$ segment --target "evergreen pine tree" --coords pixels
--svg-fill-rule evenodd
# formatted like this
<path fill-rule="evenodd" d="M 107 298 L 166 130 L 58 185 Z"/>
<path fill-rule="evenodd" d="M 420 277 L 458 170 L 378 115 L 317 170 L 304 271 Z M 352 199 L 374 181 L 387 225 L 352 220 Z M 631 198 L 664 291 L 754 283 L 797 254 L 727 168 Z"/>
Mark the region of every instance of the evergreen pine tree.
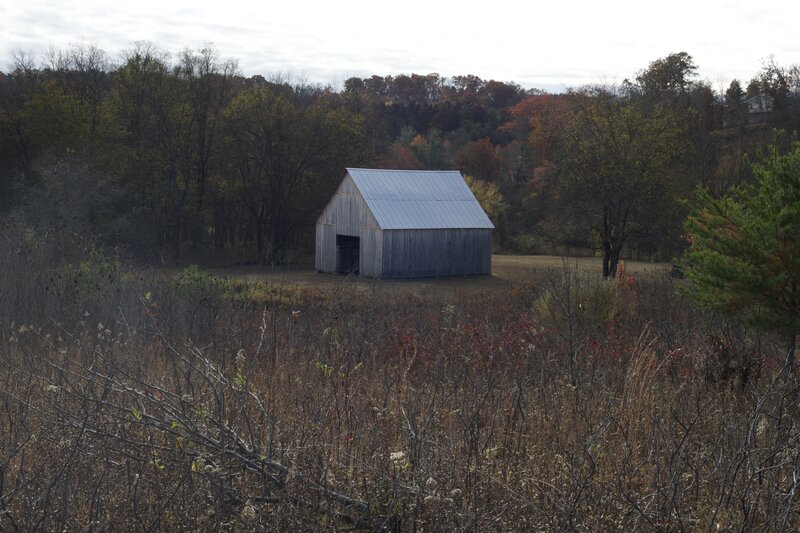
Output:
<path fill-rule="evenodd" d="M 753 166 L 757 184 L 737 187 L 727 196 L 715 199 L 705 188 L 698 191 L 698 199 L 685 225 L 691 245 L 685 256 L 685 273 L 690 282 L 686 292 L 699 303 L 727 315 L 740 317 L 753 328 L 780 333 L 787 341 L 786 369 L 792 370 L 797 335 L 800 330 L 800 143 L 796 143 L 791 153 L 780 156 L 774 148 L 764 163 Z"/>

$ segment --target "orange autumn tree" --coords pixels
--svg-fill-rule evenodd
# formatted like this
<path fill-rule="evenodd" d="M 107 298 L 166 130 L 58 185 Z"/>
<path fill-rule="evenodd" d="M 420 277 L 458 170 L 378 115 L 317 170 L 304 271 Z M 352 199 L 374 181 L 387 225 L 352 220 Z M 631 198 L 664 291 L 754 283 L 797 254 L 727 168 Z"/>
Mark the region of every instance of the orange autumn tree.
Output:
<path fill-rule="evenodd" d="M 473 176 L 478 179 L 486 181 L 498 181 L 502 175 L 503 167 L 503 161 L 496 149 L 488 137 L 476 141 L 472 141 L 465 144 L 456 154 L 453 159 L 457 166 L 464 172 Z"/>

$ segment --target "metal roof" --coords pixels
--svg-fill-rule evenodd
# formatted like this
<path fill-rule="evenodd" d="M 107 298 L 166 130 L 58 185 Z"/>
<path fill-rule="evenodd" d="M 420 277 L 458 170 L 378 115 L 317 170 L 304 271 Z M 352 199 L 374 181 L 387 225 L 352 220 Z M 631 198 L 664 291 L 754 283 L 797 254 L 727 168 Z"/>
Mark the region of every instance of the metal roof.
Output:
<path fill-rule="evenodd" d="M 466 229 L 483 228 L 490 229 L 494 227 L 458 171 L 429 171 L 365 169 L 347 168 L 348 172 L 382 229 L 433 229 L 456 228 Z"/>

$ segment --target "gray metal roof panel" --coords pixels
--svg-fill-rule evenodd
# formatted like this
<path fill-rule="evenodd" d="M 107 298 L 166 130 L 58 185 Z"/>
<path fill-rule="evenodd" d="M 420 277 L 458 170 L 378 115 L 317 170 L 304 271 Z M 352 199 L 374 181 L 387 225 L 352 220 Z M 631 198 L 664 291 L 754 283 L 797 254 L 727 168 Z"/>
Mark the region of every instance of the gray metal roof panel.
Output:
<path fill-rule="evenodd" d="M 490 229 L 494 227 L 458 171 L 423 171 L 358 169 L 348 168 L 347 170 L 382 229 L 434 229 L 453 228 L 468 229 L 481 228 Z"/>

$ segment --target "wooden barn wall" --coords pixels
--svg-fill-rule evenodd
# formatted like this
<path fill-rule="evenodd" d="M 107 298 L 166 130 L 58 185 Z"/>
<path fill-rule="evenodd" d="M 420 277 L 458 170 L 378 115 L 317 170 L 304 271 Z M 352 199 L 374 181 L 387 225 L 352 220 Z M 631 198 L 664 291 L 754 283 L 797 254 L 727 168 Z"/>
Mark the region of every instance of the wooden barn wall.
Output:
<path fill-rule="evenodd" d="M 383 232 L 383 253 L 381 278 L 429 277 L 491 274 L 491 229 L 437 229 L 435 230 L 388 230 Z"/>
<path fill-rule="evenodd" d="M 315 260 L 316 271 L 325 272 L 336 272 L 336 234 L 360 237 L 360 250 L 361 274 L 379 278 L 381 258 L 381 243 L 379 226 L 349 175 L 343 181 L 317 221 Z"/>
<path fill-rule="evenodd" d="M 326 272 L 333 273 L 336 269 L 336 249 L 335 226 L 331 224 L 316 223 L 315 269 L 320 272 Z"/>
<path fill-rule="evenodd" d="M 377 278 L 381 277 L 382 252 L 382 239 L 383 233 L 381 230 L 368 228 L 361 228 L 359 257 L 360 261 L 360 275 L 373 278 Z"/>
<path fill-rule="evenodd" d="M 367 206 L 365 201 L 358 191 L 350 177 L 346 176 L 339 188 L 332 198 L 319 218 L 318 223 L 336 225 L 336 234 L 358 237 L 362 227 L 378 229 L 379 227 L 374 217 Z"/>

